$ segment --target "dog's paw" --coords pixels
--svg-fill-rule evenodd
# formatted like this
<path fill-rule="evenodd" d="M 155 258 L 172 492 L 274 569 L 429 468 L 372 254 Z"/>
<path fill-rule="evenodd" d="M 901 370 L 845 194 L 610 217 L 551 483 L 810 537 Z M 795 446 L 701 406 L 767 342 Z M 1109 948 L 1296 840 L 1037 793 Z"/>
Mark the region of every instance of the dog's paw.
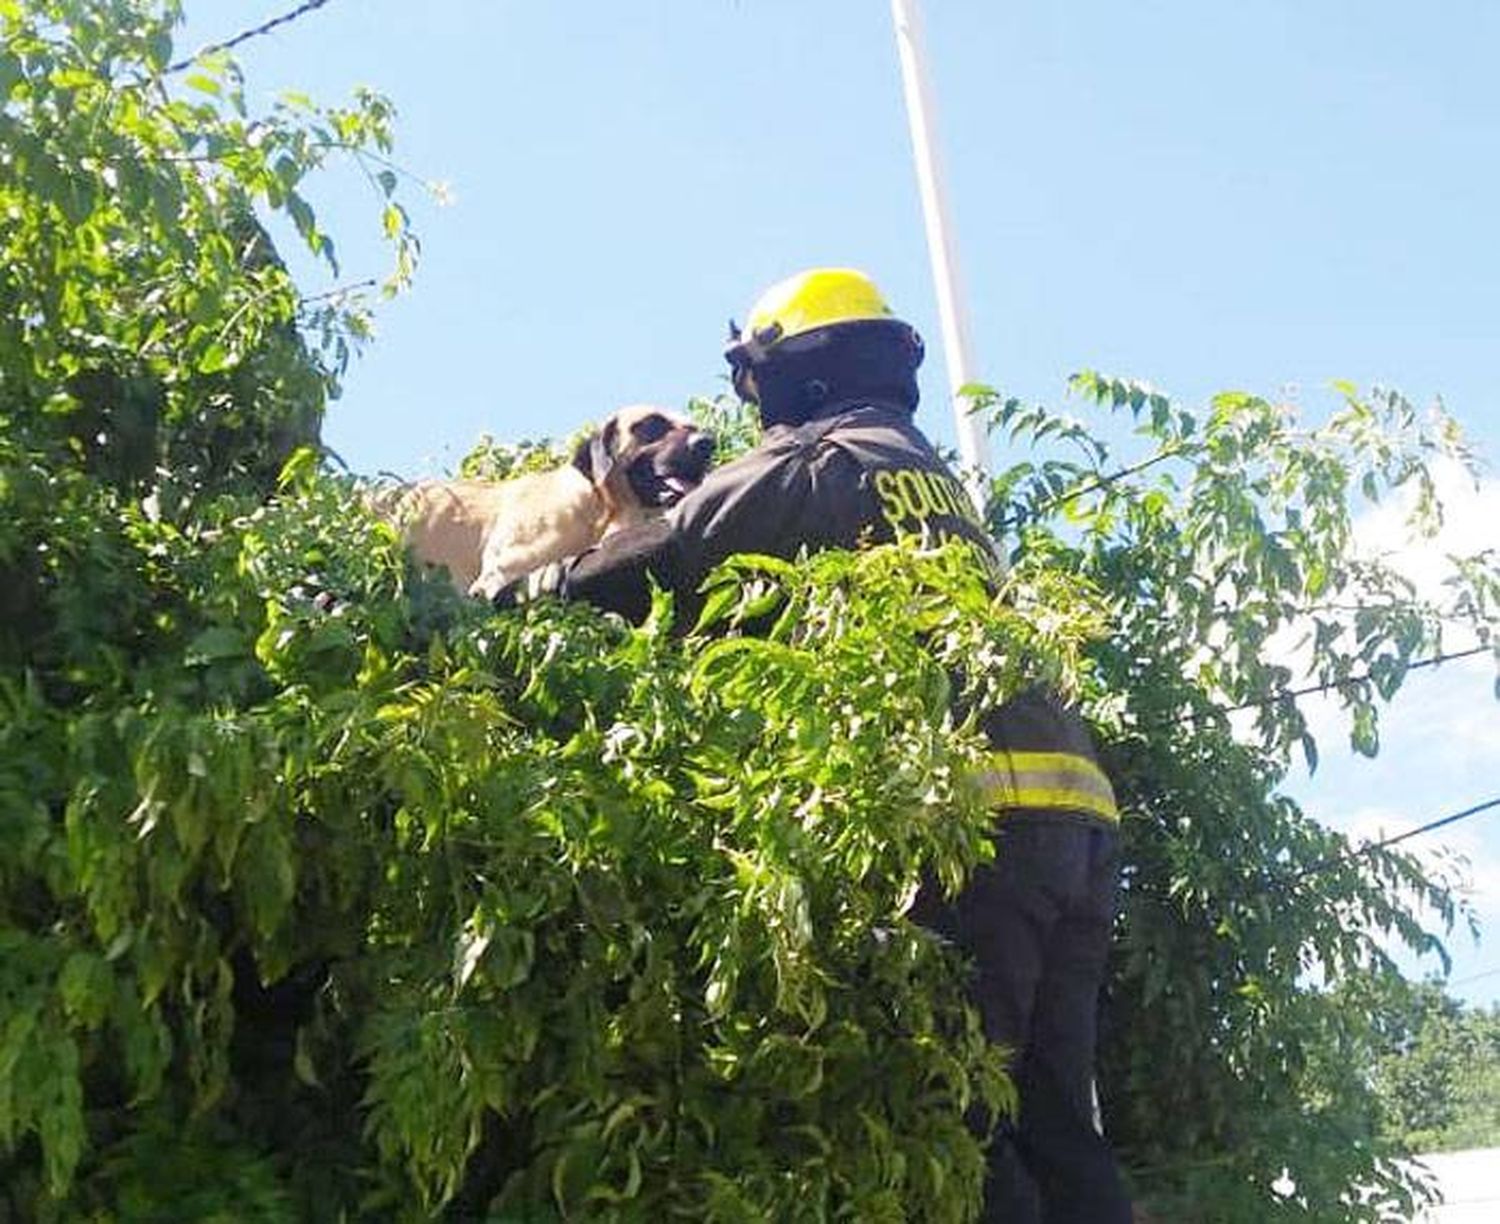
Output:
<path fill-rule="evenodd" d="M 470 586 L 468 592 L 470 596 L 479 598 L 492 602 L 511 584 L 511 580 L 503 570 L 481 572 Z"/>
<path fill-rule="evenodd" d="M 497 607 L 513 607 L 547 596 L 558 594 L 562 589 L 566 572 L 565 564 L 558 562 L 550 562 L 508 581 L 502 580 L 497 583 L 486 583 L 486 575 L 481 575 L 470 588 L 470 594 L 487 600 Z"/>

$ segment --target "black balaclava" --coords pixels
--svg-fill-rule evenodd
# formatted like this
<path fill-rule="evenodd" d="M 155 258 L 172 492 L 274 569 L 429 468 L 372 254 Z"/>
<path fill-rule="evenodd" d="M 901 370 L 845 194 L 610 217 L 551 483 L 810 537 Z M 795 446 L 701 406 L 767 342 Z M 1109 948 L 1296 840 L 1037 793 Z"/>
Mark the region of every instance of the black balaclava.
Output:
<path fill-rule="evenodd" d="M 758 393 L 759 413 L 763 426 L 797 425 L 865 403 L 883 404 L 914 412 L 920 399 L 915 373 L 923 358 L 922 340 L 910 326 L 892 319 L 837 324 L 782 342 L 753 367 Z"/>

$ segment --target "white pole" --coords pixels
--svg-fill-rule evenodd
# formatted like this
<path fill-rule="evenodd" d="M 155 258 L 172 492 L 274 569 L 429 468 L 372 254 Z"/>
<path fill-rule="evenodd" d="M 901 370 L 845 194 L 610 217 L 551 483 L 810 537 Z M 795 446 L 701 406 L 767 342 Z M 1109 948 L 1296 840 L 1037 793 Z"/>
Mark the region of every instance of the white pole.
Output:
<path fill-rule="evenodd" d="M 983 510 L 987 485 L 987 440 L 983 425 L 959 390 L 972 382 L 970 331 L 958 271 L 938 155 L 934 106 L 926 70 L 925 46 L 917 0 L 892 0 L 892 11 L 925 228 L 936 292 L 945 362 L 948 372 L 966 488 L 978 509 Z"/>

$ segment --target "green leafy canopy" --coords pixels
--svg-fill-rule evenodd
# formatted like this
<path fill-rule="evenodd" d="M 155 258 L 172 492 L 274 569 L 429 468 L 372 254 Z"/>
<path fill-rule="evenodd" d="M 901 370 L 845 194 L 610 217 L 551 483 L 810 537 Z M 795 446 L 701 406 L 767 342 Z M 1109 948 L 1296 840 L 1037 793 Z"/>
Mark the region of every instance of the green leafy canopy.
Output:
<path fill-rule="evenodd" d="M 1415 985 L 1398 984 L 1380 1017 L 1381 1054 L 1374 1073 L 1386 1136 L 1402 1146 L 1418 1153 L 1493 1147 L 1500 1143 L 1500 1008 L 1465 1007 L 1443 991 L 1441 983 L 1430 981 Z"/>
<path fill-rule="evenodd" d="M 1362 501 L 1409 491 L 1415 537 L 1431 539 L 1442 522 L 1430 465 L 1440 457 L 1473 466 L 1457 424 L 1438 409 L 1421 415 L 1400 394 L 1338 388 L 1344 404 L 1323 426 L 1303 427 L 1291 406 L 1236 392 L 1220 395 L 1199 415 L 1144 386 L 1085 372 L 1072 387 L 1093 409 L 1125 414 L 1144 443 L 1145 456 L 1116 468 L 1095 436 L 1067 417 L 977 388 L 981 411 L 1032 455 L 995 479 L 992 525 L 1013 534 L 1016 555 L 1085 577 L 1110 601 L 1110 633 L 1089 652 L 1106 702 L 1093 709 L 1126 817 L 1128 859 L 1124 914 L 1111 982 L 1103 1073 L 1107 1123 L 1141 1190 L 1168 1218 L 1370 1220 L 1408 1217 L 1420 1183 L 1392 1160 L 1401 1147 L 1379 1132 L 1367 1074 L 1399 976 L 1389 954 L 1394 945 L 1445 956 L 1437 935 L 1461 916 L 1448 880 L 1429 878 L 1411 856 L 1386 850 L 1354 854 L 1343 837 L 1306 818 L 1278 788 L 1298 751 L 1315 768 L 1318 750 L 1292 688 L 1309 676 L 1333 693 L 1349 713 L 1353 749 L 1376 752 L 1379 704 L 1394 695 L 1411 665 L 1454 644 L 1497 647 L 1497 554 L 1454 559 L 1439 603 L 1353 544 L 1354 513 Z M 1274 1189 L 1286 1174 L 1297 1189 L 1289 1196 Z"/>
<path fill-rule="evenodd" d="M 363 166 L 400 287 L 416 256 L 391 158 L 391 105 L 371 93 L 332 110 L 295 97 L 253 114 L 227 55 L 169 75 L 177 5 L 136 0 L 0 1 L 0 802 L 0 1213 L 28 1219 L 464 1219 L 967 1220 L 978 1207 L 983 1149 L 965 1122 L 1014 1105 L 1007 1077 L 962 1000 L 963 965 L 904 915 L 924 874 L 954 888 L 990 851 L 969 775 L 982 746 L 956 710 L 1043 677 L 1072 696 L 1098 724 L 1124 809 L 1129 862 L 1100 1084 L 1108 1122 L 1137 1189 L 1168 1218 L 1370 1220 L 1398 1217 L 1419 1194 L 1368 1075 L 1393 1015 L 1390 939 L 1428 950 L 1459 912 L 1447 887 L 1399 852 L 1356 856 L 1277 791 L 1294 752 L 1316 753 L 1295 698 L 1275 635 L 1305 631 L 1311 676 L 1338 686 L 1359 750 L 1375 751 L 1379 709 L 1413 663 L 1463 630 L 1493 644 L 1499 581 L 1494 556 L 1458 559 L 1441 607 L 1348 547 L 1357 499 L 1414 487 L 1421 530 L 1435 522 L 1431 460 L 1466 452 L 1450 419 L 1421 417 L 1399 395 L 1358 396 L 1316 430 L 1253 395 L 1219 396 L 1200 417 L 1143 386 L 1086 374 L 1073 385 L 1094 411 L 1129 414 L 1147 453 L 1120 470 L 1088 429 L 986 391 L 980 407 L 1029 457 L 996 477 L 989 514 L 1013 553 L 1005 590 L 992 596 L 949 553 L 890 548 L 787 562 L 741 557 L 717 574 L 697 627 L 675 626 L 665 596 L 643 628 L 552 603 L 496 615 L 412 568 L 396 537 L 318 457 L 318 422 L 369 322 L 358 295 L 301 298 L 268 236 L 285 232 L 337 267 L 306 192 L 330 158 Z M 479 448 L 465 469 L 499 476 L 543 461 L 547 444 Z M 745 419 L 719 400 L 698 408 L 744 446 Z M 1253 700 L 1246 730 L 1221 711 Z"/>

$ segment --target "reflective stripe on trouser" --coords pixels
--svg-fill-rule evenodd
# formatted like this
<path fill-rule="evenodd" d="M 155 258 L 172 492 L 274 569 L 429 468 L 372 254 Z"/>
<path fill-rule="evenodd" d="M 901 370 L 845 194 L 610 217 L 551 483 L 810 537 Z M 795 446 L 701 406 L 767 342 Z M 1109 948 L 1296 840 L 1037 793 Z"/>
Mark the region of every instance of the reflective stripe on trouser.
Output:
<path fill-rule="evenodd" d="M 1004 751 L 991 754 L 988 768 L 979 772 L 976 779 L 988 804 L 998 808 L 1017 808 L 1082 812 L 1110 822 L 1118 822 L 1119 816 L 1112 788 L 1106 775 L 1092 759 L 1072 753 Z"/>

